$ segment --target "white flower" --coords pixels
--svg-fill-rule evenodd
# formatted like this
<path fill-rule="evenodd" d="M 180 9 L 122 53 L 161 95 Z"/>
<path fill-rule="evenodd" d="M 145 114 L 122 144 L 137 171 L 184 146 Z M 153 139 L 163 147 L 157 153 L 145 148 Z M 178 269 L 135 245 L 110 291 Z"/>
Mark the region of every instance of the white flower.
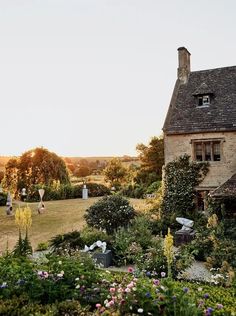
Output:
<path fill-rule="evenodd" d="M 59 261 L 58 264 L 61 265 L 62 263 L 62 261 Z"/>
<path fill-rule="evenodd" d="M 80 287 L 79 283 L 76 287 L 76 289 L 79 289 Z"/>
<path fill-rule="evenodd" d="M 78 277 L 74 280 L 77 281 L 81 279 Z"/>
<path fill-rule="evenodd" d="M 143 313 L 143 309 L 141 308 L 140 308 L 136 311 L 139 313 Z"/>

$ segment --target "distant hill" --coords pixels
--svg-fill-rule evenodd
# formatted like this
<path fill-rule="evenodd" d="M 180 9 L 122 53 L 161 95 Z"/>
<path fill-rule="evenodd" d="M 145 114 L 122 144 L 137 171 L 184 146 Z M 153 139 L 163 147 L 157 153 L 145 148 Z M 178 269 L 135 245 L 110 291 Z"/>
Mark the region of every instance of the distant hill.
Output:
<path fill-rule="evenodd" d="M 80 160 L 86 160 L 90 163 L 91 162 L 98 162 L 96 161 L 102 162 L 106 162 L 106 163 L 113 159 L 114 157 L 115 156 L 111 157 L 102 156 L 100 157 L 62 157 L 65 161 L 66 162 L 68 163 L 69 161 L 74 164 L 78 164 Z M 121 159 L 122 162 L 127 166 L 128 166 L 133 163 L 140 165 L 139 159 L 138 157 L 134 157 L 125 155 L 120 157 L 115 157 Z M 13 156 L 0 156 L 0 171 L 4 169 L 9 159 L 13 158 Z"/>

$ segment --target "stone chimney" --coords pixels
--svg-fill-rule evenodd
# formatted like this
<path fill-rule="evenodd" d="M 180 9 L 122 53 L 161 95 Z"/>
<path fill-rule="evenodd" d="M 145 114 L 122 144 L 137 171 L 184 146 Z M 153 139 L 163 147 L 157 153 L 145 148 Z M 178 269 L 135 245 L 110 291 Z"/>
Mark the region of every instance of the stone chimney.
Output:
<path fill-rule="evenodd" d="M 190 72 L 190 57 L 191 55 L 188 50 L 184 47 L 180 47 L 179 49 L 178 47 L 178 58 L 179 62 L 178 73 L 178 78 L 182 84 L 183 84 L 187 83 Z"/>

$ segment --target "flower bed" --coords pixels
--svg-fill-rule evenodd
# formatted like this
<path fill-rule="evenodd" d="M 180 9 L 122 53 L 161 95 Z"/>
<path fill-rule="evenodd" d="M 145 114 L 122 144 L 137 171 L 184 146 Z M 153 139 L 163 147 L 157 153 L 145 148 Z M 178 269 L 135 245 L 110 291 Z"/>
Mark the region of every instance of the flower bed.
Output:
<path fill-rule="evenodd" d="M 130 269 L 130 273 L 114 273 L 97 269 L 90 258 L 84 255 L 77 257 L 67 257 L 49 256 L 40 262 L 32 261 L 26 258 L 15 258 L 8 256 L 0 258 L 0 315 L 97 315 L 215 315 L 236 315 L 235 300 L 235 287 L 228 288 L 176 281 L 166 278 L 165 273 L 152 274 L 148 272 L 144 275 L 138 274 Z"/>

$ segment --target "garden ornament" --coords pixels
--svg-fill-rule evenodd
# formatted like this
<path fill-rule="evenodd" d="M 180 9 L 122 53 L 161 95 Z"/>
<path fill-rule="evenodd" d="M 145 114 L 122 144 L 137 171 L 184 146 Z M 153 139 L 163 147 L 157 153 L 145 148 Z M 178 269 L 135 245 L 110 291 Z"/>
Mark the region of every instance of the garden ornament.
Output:
<path fill-rule="evenodd" d="M 181 229 L 181 231 L 191 231 L 194 223 L 195 222 L 186 218 L 178 217 L 177 216 L 176 221 L 179 223 L 183 225 Z"/>
<path fill-rule="evenodd" d="M 40 197 L 40 201 L 38 207 L 38 213 L 40 214 L 45 210 L 45 206 L 43 202 L 43 198 L 45 191 L 44 189 L 40 189 L 38 190 Z"/>
<path fill-rule="evenodd" d="M 92 250 L 96 247 L 98 247 L 102 249 L 102 253 L 105 253 L 106 249 L 106 242 L 103 242 L 99 240 L 98 241 L 94 243 L 89 247 L 86 245 L 85 244 L 84 251 L 87 252 Z"/>
<path fill-rule="evenodd" d="M 10 192 L 8 192 L 7 196 L 7 200 L 6 204 L 7 208 L 6 213 L 8 215 L 12 215 L 12 200 Z"/>

